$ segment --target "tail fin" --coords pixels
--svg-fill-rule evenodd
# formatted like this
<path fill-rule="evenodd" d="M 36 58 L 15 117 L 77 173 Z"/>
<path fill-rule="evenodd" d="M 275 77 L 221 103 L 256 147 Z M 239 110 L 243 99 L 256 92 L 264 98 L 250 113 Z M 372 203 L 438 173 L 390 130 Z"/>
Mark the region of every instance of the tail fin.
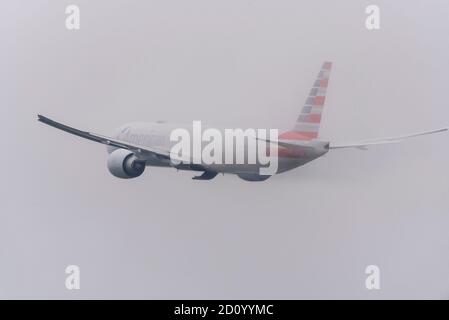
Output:
<path fill-rule="evenodd" d="M 324 62 L 316 80 L 303 107 L 294 127 L 292 130 L 282 133 L 278 139 L 299 140 L 309 140 L 316 139 L 318 136 L 322 112 L 325 100 L 325 97 L 332 66 L 332 62 Z"/>

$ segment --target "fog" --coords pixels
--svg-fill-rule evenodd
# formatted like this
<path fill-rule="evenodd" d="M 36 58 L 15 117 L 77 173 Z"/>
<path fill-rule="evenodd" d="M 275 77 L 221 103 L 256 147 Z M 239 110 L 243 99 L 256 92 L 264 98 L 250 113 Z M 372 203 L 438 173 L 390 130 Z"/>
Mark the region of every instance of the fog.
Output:
<path fill-rule="evenodd" d="M 125 122 L 164 120 L 177 123 L 199 120 L 219 126 L 288 128 L 293 125 L 323 61 L 334 61 L 319 137 L 338 142 L 393 136 L 449 126 L 448 90 L 449 56 L 449 3 L 445 1 L 374 1 L 380 8 L 380 30 L 367 30 L 365 9 L 372 1 L 177 0 L 161 1 L 78 0 L 68 1 L 3 1 L 0 7 L 0 82 L 2 166 L 0 217 L 0 298 L 37 298 L 260 299 L 339 298 L 375 299 L 410 298 L 449 299 L 449 204 L 449 134 L 420 137 L 398 144 L 371 147 L 367 150 L 334 150 L 305 166 L 260 183 L 245 182 L 233 175 L 217 176 L 213 181 L 192 181 L 193 173 L 164 168 L 148 168 L 139 179 L 116 180 L 106 169 L 107 154 L 103 145 L 75 137 L 36 122 L 39 113 L 84 130 L 108 134 Z M 81 271 L 81 290 L 66 290 L 65 267 L 78 264 Z M 65 8 L 71 3 L 80 7 L 80 30 L 67 30 Z M 367 290 L 365 269 L 369 264 L 380 267 L 380 290 Z"/>

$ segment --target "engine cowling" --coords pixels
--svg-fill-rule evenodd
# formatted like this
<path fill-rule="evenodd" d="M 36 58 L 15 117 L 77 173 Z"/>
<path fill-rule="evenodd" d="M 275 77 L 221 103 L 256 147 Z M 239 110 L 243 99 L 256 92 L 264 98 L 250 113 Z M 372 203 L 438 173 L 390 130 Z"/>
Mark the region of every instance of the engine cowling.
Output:
<path fill-rule="evenodd" d="M 145 162 L 137 159 L 137 158 L 133 153 L 128 150 L 122 149 L 118 149 L 109 154 L 107 161 L 107 165 L 108 169 L 112 175 L 119 178 L 126 179 L 134 178 L 140 176 L 144 172 L 145 168 Z"/>
<path fill-rule="evenodd" d="M 241 173 L 243 174 L 238 174 L 239 178 L 246 181 L 255 182 L 264 181 L 271 177 L 272 176 L 266 175 L 253 174 L 249 174 Z"/>

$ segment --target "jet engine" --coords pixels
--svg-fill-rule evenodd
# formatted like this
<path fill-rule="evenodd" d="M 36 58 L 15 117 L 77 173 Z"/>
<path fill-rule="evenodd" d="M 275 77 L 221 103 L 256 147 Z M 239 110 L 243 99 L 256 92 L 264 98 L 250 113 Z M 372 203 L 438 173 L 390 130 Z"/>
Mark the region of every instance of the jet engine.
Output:
<path fill-rule="evenodd" d="M 134 153 L 128 150 L 124 149 L 118 149 L 109 154 L 107 161 L 107 165 L 110 172 L 113 176 L 124 179 L 134 178 L 140 176 L 144 172 L 145 168 L 145 161 L 138 160 Z"/>
<path fill-rule="evenodd" d="M 253 182 L 264 181 L 271 177 L 270 175 L 264 175 L 245 173 L 241 173 L 243 174 L 238 174 L 239 178 L 240 178 L 243 180 Z"/>

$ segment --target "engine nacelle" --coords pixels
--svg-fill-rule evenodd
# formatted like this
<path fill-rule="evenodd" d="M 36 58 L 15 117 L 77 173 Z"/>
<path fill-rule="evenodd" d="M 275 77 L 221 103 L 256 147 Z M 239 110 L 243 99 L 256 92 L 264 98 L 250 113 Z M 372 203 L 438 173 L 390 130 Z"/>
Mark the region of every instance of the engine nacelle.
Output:
<path fill-rule="evenodd" d="M 107 161 L 107 165 L 110 172 L 113 176 L 124 179 L 134 178 L 140 176 L 144 172 L 145 168 L 145 162 L 137 159 L 137 158 L 133 153 L 128 150 L 122 149 L 118 149 L 109 154 Z"/>
<path fill-rule="evenodd" d="M 246 181 L 255 182 L 264 181 L 271 177 L 270 175 L 264 175 L 254 174 L 246 173 L 248 174 L 243 173 L 242 174 L 238 174 L 239 178 Z"/>

